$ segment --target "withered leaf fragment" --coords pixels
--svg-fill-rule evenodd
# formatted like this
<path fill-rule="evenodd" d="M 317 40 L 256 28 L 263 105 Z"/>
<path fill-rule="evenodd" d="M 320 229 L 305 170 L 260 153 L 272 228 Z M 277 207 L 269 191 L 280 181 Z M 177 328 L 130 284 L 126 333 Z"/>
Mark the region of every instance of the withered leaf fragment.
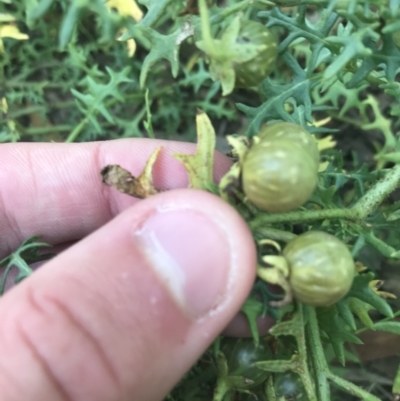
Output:
<path fill-rule="evenodd" d="M 125 194 L 138 198 L 143 199 L 161 192 L 156 190 L 153 183 L 152 173 L 154 164 L 162 147 L 160 146 L 153 152 L 147 161 L 144 169 L 141 175 L 136 178 L 130 172 L 118 165 L 108 165 L 101 170 L 102 182 L 107 185 L 112 187 Z"/>

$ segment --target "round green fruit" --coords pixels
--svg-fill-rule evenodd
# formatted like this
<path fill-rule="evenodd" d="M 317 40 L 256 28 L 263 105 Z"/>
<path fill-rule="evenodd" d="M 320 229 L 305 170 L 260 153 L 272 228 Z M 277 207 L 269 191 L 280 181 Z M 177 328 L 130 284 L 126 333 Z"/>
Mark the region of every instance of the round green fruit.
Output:
<path fill-rule="evenodd" d="M 260 45 L 264 45 L 265 47 L 256 57 L 244 63 L 238 64 L 235 67 L 236 80 L 235 85 L 238 87 L 249 87 L 256 86 L 268 76 L 272 71 L 277 58 L 277 42 L 272 32 L 262 24 L 251 20 L 242 21 L 238 37 L 236 41 L 238 43 Z"/>
<path fill-rule="evenodd" d="M 260 139 L 270 139 L 281 138 L 290 140 L 295 142 L 301 146 L 307 151 L 314 161 L 317 169 L 318 169 L 320 160 L 320 156 L 318 146 L 316 141 L 312 135 L 306 130 L 300 126 L 292 123 L 283 122 L 279 122 L 270 125 L 264 126 L 261 130 L 257 135 Z"/>
<path fill-rule="evenodd" d="M 300 401 L 306 401 L 307 397 L 302 383 L 299 375 L 293 372 L 284 372 L 275 374 L 274 381 L 274 386 L 275 392 L 277 397 L 281 398 L 282 396 L 285 400 Z"/>
<path fill-rule="evenodd" d="M 225 340 L 225 341 L 221 348 L 227 360 L 229 376 L 241 376 L 248 380 L 248 384 L 245 388 L 253 388 L 265 381 L 269 374 L 270 373 L 253 365 L 256 362 L 263 361 L 272 359 L 272 353 L 268 345 L 261 341 L 257 346 L 252 338 L 244 338 L 236 339 L 230 338 Z"/>
<path fill-rule="evenodd" d="M 344 297 L 350 289 L 352 284 L 355 272 L 354 262 L 351 254 L 346 245 L 341 241 L 335 237 L 324 232 L 314 231 L 310 231 L 297 237 L 293 240 L 289 242 L 283 251 L 283 255 L 286 259 L 289 265 L 290 271 L 289 281 L 294 297 L 299 301 L 305 304 L 313 306 L 328 306 L 338 301 Z"/>
<path fill-rule="evenodd" d="M 272 140 L 262 139 L 251 147 L 244 158 L 242 169 L 242 183 L 244 192 L 249 200 L 260 209 L 272 212 L 286 212 L 297 208 L 304 204 L 311 196 L 316 186 L 317 180 L 317 174 L 314 160 L 304 148 L 295 142 L 288 139 L 274 138 Z"/>

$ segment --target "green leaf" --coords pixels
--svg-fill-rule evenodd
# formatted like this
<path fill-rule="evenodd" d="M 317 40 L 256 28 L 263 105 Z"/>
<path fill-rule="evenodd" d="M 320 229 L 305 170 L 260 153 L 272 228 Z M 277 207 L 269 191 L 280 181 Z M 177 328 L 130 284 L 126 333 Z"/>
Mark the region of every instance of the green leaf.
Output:
<path fill-rule="evenodd" d="M 327 308 L 317 308 L 317 314 L 318 322 L 320 329 L 324 331 L 327 335 L 332 346 L 336 356 L 341 364 L 345 366 L 344 343 L 347 342 L 358 344 L 362 344 L 362 341 L 355 335 L 347 330 L 344 325 L 342 320 L 339 315 L 336 307 L 334 306 Z"/>
<path fill-rule="evenodd" d="M 388 150 L 393 149 L 396 145 L 396 139 L 393 133 L 391 125 L 391 120 L 384 115 L 380 109 L 379 100 L 375 97 L 369 94 L 365 100 L 361 104 L 360 108 L 362 121 L 361 128 L 364 130 L 372 130 L 376 129 L 382 132 L 385 142 L 383 149 L 375 156 L 376 161 L 380 159 L 381 155 L 385 154 Z M 371 113 L 367 111 L 370 106 L 373 111 L 373 116 L 370 120 Z"/>
<path fill-rule="evenodd" d="M 224 30 L 220 39 L 212 39 L 210 26 L 208 18 L 208 11 L 204 0 L 200 0 L 200 4 L 201 20 L 203 40 L 196 43 L 197 47 L 208 55 L 210 59 L 210 73 L 213 80 L 221 82 L 223 91 L 223 95 L 229 95 L 234 89 L 236 76 L 235 71 L 235 66 L 249 61 L 256 58 L 268 45 L 257 45 L 250 43 L 238 43 L 238 39 L 241 25 L 241 16 L 239 15 L 233 19 L 226 29 Z"/>
<path fill-rule="evenodd" d="M 327 88 L 326 85 L 326 81 L 321 81 L 314 89 L 312 95 L 316 104 L 324 104 L 331 103 L 338 110 L 340 106 L 339 117 L 344 116 L 351 108 L 357 109 L 359 108 L 361 93 L 368 85 L 365 83 L 357 87 L 351 88 L 347 87 L 347 84 L 351 79 L 353 75 L 350 73 L 345 73 L 340 78 L 334 77 Z"/>
<path fill-rule="evenodd" d="M 262 124 L 270 120 L 282 120 L 299 124 L 306 127 L 306 122 L 312 122 L 312 104 L 310 94 L 311 90 L 318 82 L 317 74 L 309 78 L 306 71 L 302 69 L 295 58 L 288 52 L 282 54 L 282 58 L 291 69 L 293 73 L 293 78 L 291 82 L 287 84 L 279 84 L 268 78 L 262 82 L 261 92 L 264 98 L 269 99 L 258 107 L 252 107 L 241 104 L 237 104 L 238 109 L 246 114 L 250 121 L 245 134 L 250 137 L 254 136 L 260 129 Z M 304 106 L 299 114 L 295 112 L 289 113 L 285 106 L 289 103 L 295 109 L 300 109 L 300 106 Z"/>
<path fill-rule="evenodd" d="M 246 316 L 250 329 L 253 338 L 257 345 L 259 341 L 259 335 L 257 323 L 257 319 L 262 315 L 265 309 L 263 302 L 253 297 L 248 297 L 245 302 L 240 311 Z"/>
<path fill-rule="evenodd" d="M 362 164 L 357 170 L 350 172 L 344 170 L 343 161 L 343 156 L 340 152 L 335 159 L 331 161 L 325 171 L 318 174 L 324 181 L 324 187 L 327 188 L 333 186 L 336 192 L 338 190 L 350 182 L 354 181 L 354 187 L 357 195 L 354 200 L 355 201 L 365 194 L 366 190 L 371 184 L 376 182 L 379 176 L 377 172 L 370 172 L 367 164 Z"/>
<path fill-rule="evenodd" d="M 339 18 L 338 14 L 329 9 L 321 10 L 321 17 L 313 24 L 306 16 L 306 7 L 301 6 L 297 17 L 291 17 L 282 12 L 278 7 L 273 8 L 269 11 L 263 11 L 258 13 L 259 18 L 266 18 L 268 21 L 267 27 L 279 26 L 289 31 L 289 35 L 283 40 L 279 46 L 279 53 L 286 51 L 291 44 L 300 38 L 305 39 L 310 43 L 311 56 L 307 65 L 308 76 L 311 76 L 313 72 L 321 63 L 325 62 L 327 58 L 334 50 L 338 51 L 337 46 L 332 46 L 331 50 L 327 48 L 327 43 L 325 39 L 329 34 Z"/>
<path fill-rule="evenodd" d="M 54 0 L 42 0 L 38 2 L 37 0 L 32 0 L 28 2 L 26 13 L 27 14 L 27 18 L 28 26 L 32 27 L 34 22 L 34 20 L 36 20 L 42 17 L 49 10 L 51 6 L 54 2 Z"/>
<path fill-rule="evenodd" d="M 342 68 L 346 66 L 351 60 L 372 55 L 372 50 L 365 46 L 363 42 L 366 38 L 370 37 L 376 40 L 380 37 L 369 27 L 365 27 L 354 31 L 354 26 L 351 22 L 347 22 L 346 26 L 339 24 L 337 35 L 326 38 L 326 41 L 330 44 L 339 45 L 343 48 L 339 56 L 335 57 L 334 60 L 324 72 L 324 78 L 328 79 L 339 73 Z"/>
<path fill-rule="evenodd" d="M 192 86 L 196 95 L 201 88 L 205 86 L 204 82 L 211 79 L 210 73 L 204 68 L 204 63 L 202 59 L 200 59 L 197 64 L 198 64 L 198 71 L 188 71 L 187 69 L 183 69 L 184 75 L 185 73 L 185 78 L 179 81 L 179 85 L 186 86 Z M 209 102 L 204 102 L 207 104 Z"/>
<path fill-rule="evenodd" d="M 204 112 L 199 110 L 196 119 L 198 142 L 196 152 L 194 155 L 180 154 L 175 154 L 172 156 L 184 164 L 189 176 L 189 188 L 195 188 L 206 190 L 208 186 L 213 180 L 214 155 L 216 140 L 214 129 L 208 117 Z"/>
<path fill-rule="evenodd" d="M 369 315 L 369 311 L 373 308 L 368 304 L 356 298 L 347 298 L 343 301 L 347 301 L 349 306 L 351 310 L 360 320 L 366 327 L 371 328 L 372 328 L 374 324 L 372 320 Z"/>
<path fill-rule="evenodd" d="M 354 317 L 350 308 L 347 301 L 344 299 L 341 300 L 335 304 L 339 314 L 346 324 L 348 324 L 352 330 L 356 331 L 356 324 L 354 318 Z"/>
<path fill-rule="evenodd" d="M 146 57 L 143 62 L 140 75 L 140 86 L 143 88 L 145 84 L 149 70 L 153 66 L 160 60 L 164 59 L 170 62 L 173 77 L 177 76 L 179 68 L 179 47 L 184 40 L 193 35 L 193 28 L 190 23 L 184 23 L 170 35 L 164 35 L 149 27 L 144 25 L 135 25 L 130 31 L 131 37 L 138 38 L 145 37 L 150 42 L 151 46 L 150 52 Z"/>
<path fill-rule="evenodd" d="M 380 65 L 384 65 L 387 79 L 390 81 L 394 81 L 396 73 L 400 64 L 400 52 L 393 42 L 392 36 L 391 34 L 382 35 L 382 42 L 383 44 L 378 50 L 377 45 L 374 46 L 373 51 L 369 56 L 363 58 L 363 62 L 347 85 L 350 88 L 357 86 L 367 77 L 370 72 L 374 70 Z"/>
<path fill-rule="evenodd" d="M 80 111 L 85 115 L 87 120 L 91 122 L 95 128 L 97 132 L 101 132 L 102 130 L 97 118 L 98 114 L 102 115 L 107 121 L 113 124 L 115 123 L 114 117 L 104 102 L 111 97 L 120 102 L 124 102 L 124 98 L 119 91 L 119 87 L 122 83 L 133 82 L 128 76 L 131 67 L 125 67 L 121 72 L 116 72 L 107 67 L 106 68 L 109 75 L 109 82 L 105 84 L 97 82 L 88 75 L 81 83 L 86 86 L 85 94 L 75 89 L 71 89 L 71 91 L 78 101 L 77 105 Z"/>
<path fill-rule="evenodd" d="M 375 330 L 387 332 L 398 335 L 400 335 L 400 322 L 378 322 L 373 325 L 373 329 Z"/>
<path fill-rule="evenodd" d="M 114 43 L 116 35 L 119 29 L 123 27 L 127 19 L 126 17 L 114 12 L 110 12 L 104 0 L 72 0 L 62 22 L 59 34 L 59 45 L 62 49 L 70 42 L 76 27 L 81 18 L 88 12 L 92 13 L 96 17 L 101 32 L 100 43 Z"/>
<path fill-rule="evenodd" d="M 173 0 L 138 0 L 140 4 L 143 4 L 148 10 L 144 17 L 141 21 L 141 24 L 145 26 L 151 26 L 162 17 L 164 13 L 169 5 Z"/>
<path fill-rule="evenodd" d="M 388 303 L 372 290 L 368 283 L 374 279 L 374 274 L 371 272 L 369 273 L 357 275 L 354 279 L 353 284 L 349 292 L 346 297 L 348 298 L 353 297 L 357 298 L 363 301 L 372 306 L 377 310 L 384 315 L 389 317 L 393 317 L 393 313 Z"/>
<path fill-rule="evenodd" d="M 59 35 L 59 44 L 60 48 L 64 48 L 70 41 L 71 39 L 82 10 L 89 2 L 89 0 L 84 1 L 72 1 L 63 19 L 60 30 Z"/>
<path fill-rule="evenodd" d="M 50 247 L 50 245 L 46 243 L 38 241 L 40 237 L 38 236 L 32 236 L 23 242 L 18 249 L 9 256 L 0 261 L 0 267 L 5 266 L 5 269 L 0 279 L 0 295 L 4 294 L 5 287 L 8 275 L 13 268 L 15 268 L 19 271 L 15 280 L 15 285 L 25 278 L 32 274 L 32 270 L 29 265 L 36 262 L 46 260 L 52 257 L 54 254 L 46 253 L 40 253 L 39 251 L 46 247 Z"/>
<path fill-rule="evenodd" d="M 389 222 L 398 220 L 399 218 L 400 220 L 400 209 L 392 213 L 387 217 L 387 221 Z"/>

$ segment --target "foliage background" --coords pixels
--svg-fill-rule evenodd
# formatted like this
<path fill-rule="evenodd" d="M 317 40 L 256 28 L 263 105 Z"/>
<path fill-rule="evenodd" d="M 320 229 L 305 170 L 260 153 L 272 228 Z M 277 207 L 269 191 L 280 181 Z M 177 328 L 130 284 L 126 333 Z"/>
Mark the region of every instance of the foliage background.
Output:
<path fill-rule="evenodd" d="M 220 83 L 212 81 L 205 58 L 194 43 L 201 37 L 199 15 L 184 12 L 190 2 L 162 0 L 113 0 L 106 3 L 102 0 L 26 0 L 20 1 L 0 0 L 0 142 L 91 141 L 143 136 L 196 141 L 194 119 L 199 107 L 211 118 L 217 134 L 217 147 L 224 152 L 228 149 L 224 137 L 231 134 L 253 136 L 265 121 L 280 120 L 295 122 L 309 128 L 320 140 L 332 134 L 333 139 L 326 140 L 323 154 L 324 170 L 313 201 L 324 209 L 352 207 L 400 158 L 400 145 L 398 141 L 400 106 L 400 53 L 393 36 L 400 28 L 400 5 L 398 0 L 347 1 L 307 0 L 246 1 L 232 0 L 214 2 L 210 9 L 213 33 L 225 26 L 239 10 L 245 17 L 261 21 L 271 28 L 279 39 L 279 58 L 271 79 L 266 79 L 259 88 L 237 89 L 228 96 L 222 96 Z M 381 207 L 368 220 L 373 230 L 339 219 L 312 221 L 307 228 L 320 228 L 333 233 L 352 245 L 353 255 L 386 282 L 384 290 L 399 295 L 398 254 L 400 248 L 398 220 L 399 190 L 392 192 Z M 365 333 L 366 346 L 357 346 L 359 356 L 350 353 L 356 346 L 347 347 L 348 364 L 345 370 L 335 362 L 332 349 L 328 349 L 333 368 L 344 374 L 353 382 L 369 389 L 381 399 L 389 399 L 393 380 L 399 361 L 398 326 L 393 333 L 369 331 L 357 319 L 357 328 Z M 33 239 L 22 246 L 19 253 L 3 261 L 0 265 L 19 268 L 18 281 L 30 274 L 29 263 L 38 257 L 33 251 L 41 245 Z M 271 222 L 275 228 L 295 232 L 303 229 L 304 221 Z M 399 301 L 389 300 L 395 315 L 400 308 Z M 371 319 L 378 322 L 384 315 L 372 311 Z"/>

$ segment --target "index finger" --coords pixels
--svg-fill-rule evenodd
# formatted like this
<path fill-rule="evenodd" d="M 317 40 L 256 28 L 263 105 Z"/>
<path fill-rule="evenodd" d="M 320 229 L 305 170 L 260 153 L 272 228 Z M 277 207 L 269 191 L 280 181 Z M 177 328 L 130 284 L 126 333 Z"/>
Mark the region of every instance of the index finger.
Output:
<path fill-rule="evenodd" d="M 2 163 L 0 171 L 0 258 L 14 249 L 26 238 L 33 235 L 41 235 L 44 241 L 54 244 L 80 239 L 101 226 L 138 200 L 104 185 L 101 181 L 100 170 L 108 164 L 118 164 L 136 176 L 140 175 L 148 158 L 157 146 L 163 147 L 154 166 L 153 175 L 155 187 L 161 190 L 186 187 L 188 183 L 187 173 L 182 164 L 171 156 L 175 153 L 194 153 L 196 144 L 139 138 L 99 142 L 70 144 L 52 143 L 37 144 L 31 143 L 5 144 L 0 146 L 0 159 Z M 217 180 L 228 170 L 231 163 L 229 159 L 221 154 L 216 153 L 214 171 L 214 176 Z"/>

